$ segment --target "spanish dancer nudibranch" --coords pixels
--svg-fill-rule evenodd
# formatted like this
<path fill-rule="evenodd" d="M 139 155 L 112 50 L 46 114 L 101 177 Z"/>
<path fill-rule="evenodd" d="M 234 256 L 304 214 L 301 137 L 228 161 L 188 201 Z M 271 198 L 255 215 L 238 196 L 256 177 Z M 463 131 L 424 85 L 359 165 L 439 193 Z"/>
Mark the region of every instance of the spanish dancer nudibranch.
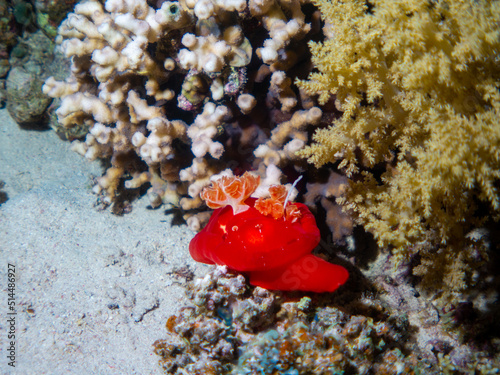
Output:
<path fill-rule="evenodd" d="M 349 274 L 344 267 L 330 263 L 312 254 L 312 250 L 320 243 L 320 233 L 313 215 L 304 204 L 288 202 L 286 186 L 274 185 L 269 188 L 270 198 L 255 199 L 250 197 L 259 185 L 260 178 L 247 173 L 240 177 L 223 177 L 202 191 L 201 196 L 209 207 L 215 209 L 208 223 L 203 230 L 196 235 L 191 242 L 189 248 L 191 255 L 196 261 L 209 264 L 225 265 L 230 269 L 246 274 L 251 284 L 272 290 L 290 291 L 295 290 L 318 292 L 332 292 L 347 281 Z"/>

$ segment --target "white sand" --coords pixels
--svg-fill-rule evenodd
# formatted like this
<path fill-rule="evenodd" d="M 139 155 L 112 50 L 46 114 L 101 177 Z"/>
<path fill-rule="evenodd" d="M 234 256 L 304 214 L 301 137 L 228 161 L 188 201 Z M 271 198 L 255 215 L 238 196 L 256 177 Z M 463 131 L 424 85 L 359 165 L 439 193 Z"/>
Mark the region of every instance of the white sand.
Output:
<path fill-rule="evenodd" d="M 10 118 L 6 110 L 0 110 L 0 179 L 6 184 L 3 189 L 10 198 L 0 206 L 0 368 L 2 374 L 162 374 L 151 346 L 155 340 L 166 337 L 165 323 L 167 318 L 187 303 L 184 293 L 184 279 L 169 273 L 174 269 L 188 265 L 199 275 L 207 271 L 207 267 L 196 263 L 189 257 L 188 244 L 194 234 L 185 226 L 170 227 L 172 217 L 164 214 L 164 210 L 147 210 L 147 198 L 134 202 L 132 213 L 119 217 L 111 214 L 110 209 L 98 212 L 93 206 L 96 198 L 91 192 L 91 175 L 101 175 L 100 164 L 90 162 L 69 150 L 69 142 L 63 142 L 51 131 L 42 132 L 21 130 Z M 16 368 L 8 367 L 7 310 L 7 263 L 15 264 L 16 270 L 15 297 L 16 307 Z"/>

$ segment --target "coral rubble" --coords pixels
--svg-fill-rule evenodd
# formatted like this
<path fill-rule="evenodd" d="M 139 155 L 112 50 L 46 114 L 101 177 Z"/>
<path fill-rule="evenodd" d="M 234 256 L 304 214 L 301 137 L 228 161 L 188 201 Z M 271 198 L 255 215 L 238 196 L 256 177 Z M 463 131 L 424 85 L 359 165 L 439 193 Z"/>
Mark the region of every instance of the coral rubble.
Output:
<path fill-rule="evenodd" d="M 44 34 L 40 31 L 31 34 L 27 34 L 26 38 L 19 38 L 19 43 L 17 47 L 23 46 L 24 52 L 18 55 L 13 52 L 10 60 L 12 67 L 9 71 L 6 80 L 6 95 L 7 109 L 12 117 L 18 124 L 31 126 L 40 127 L 39 122 L 44 119 L 46 110 L 52 99 L 40 91 L 47 77 L 56 74 L 57 67 L 52 64 L 54 57 L 52 51 L 54 46 L 52 41 Z"/>
<path fill-rule="evenodd" d="M 473 349 L 473 344 L 454 339 L 455 333 L 436 323 L 440 317 L 428 315 L 433 310 L 413 302 L 419 298 L 411 296 L 397 306 L 390 299 L 366 293 L 349 302 L 344 302 L 345 297 L 291 295 L 270 292 L 259 287 L 249 287 L 242 275 L 233 274 L 225 267 L 218 266 L 202 278 L 194 280 L 188 287 L 188 297 L 194 306 L 182 308 L 180 313 L 169 318 L 166 323 L 168 337 L 154 342 L 154 352 L 160 357 L 159 363 L 166 374 L 216 374 L 220 375 L 265 374 L 368 374 L 372 375 L 419 374 L 497 374 L 500 370 L 500 359 L 497 343 L 489 349 Z M 401 282 L 402 275 L 394 275 Z M 376 282 L 380 286 L 385 282 Z"/>
<path fill-rule="evenodd" d="M 42 32 L 52 41 L 57 33 L 57 27 L 76 2 L 76 0 L 57 1 L 53 0 L 39 0 L 35 1 L 19 0 L 0 0 L 0 105 L 5 100 L 3 91 L 3 80 L 11 69 L 19 65 L 24 65 L 25 72 L 15 72 L 16 80 L 23 86 L 22 91 L 26 91 L 26 81 L 31 81 L 30 94 L 23 94 L 17 93 L 17 96 L 28 95 L 35 112 L 42 113 L 45 108 L 40 102 L 50 102 L 50 98 L 42 96 L 40 86 L 47 76 L 40 77 L 39 69 L 28 68 L 19 60 L 28 55 L 34 55 L 31 59 L 36 61 L 40 57 L 40 51 L 45 48 L 44 54 L 50 54 L 54 47 L 47 48 L 47 42 L 42 39 L 37 30 Z M 23 123 L 18 120 L 24 120 L 23 115 L 17 116 L 18 109 L 13 116 L 14 120 Z M 37 39 L 41 44 L 33 43 L 33 39 Z M 19 102 L 13 105 L 19 107 Z M 23 108 L 29 112 L 30 108 Z M 41 83 L 32 83 L 37 80 Z M 14 101 L 20 99 L 15 97 Z M 29 122 L 33 120 L 28 118 Z"/>
<path fill-rule="evenodd" d="M 157 340 L 154 345 L 155 353 L 161 357 L 159 362 L 166 373 L 181 374 L 338 374 L 346 373 L 359 374 L 415 374 L 419 366 L 416 355 L 405 353 L 405 348 L 401 344 L 404 333 L 389 323 L 373 317 L 349 314 L 336 307 L 315 307 L 310 297 L 304 297 L 295 302 L 288 302 L 283 295 L 270 292 L 258 287 L 249 290 L 243 276 L 229 273 L 225 267 L 218 267 L 203 278 L 196 280 L 188 293 L 195 306 L 183 309 L 180 314 L 169 318 L 166 324 L 170 339 Z"/>

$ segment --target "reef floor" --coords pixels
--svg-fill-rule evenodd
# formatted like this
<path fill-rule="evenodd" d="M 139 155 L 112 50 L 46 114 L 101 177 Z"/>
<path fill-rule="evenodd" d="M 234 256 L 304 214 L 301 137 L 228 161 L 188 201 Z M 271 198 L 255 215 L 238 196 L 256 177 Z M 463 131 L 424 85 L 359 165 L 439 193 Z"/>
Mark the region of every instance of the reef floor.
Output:
<path fill-rule="evenodd" d="M 5 184 L 1 190 L 8 198 L 0 207 L 0 276 L 2 293 L 0 307 L 1 356 L 0 374 L 162 374 L 157 357 L 153 352 L 152 343 L 164 336 L 166 319 L 187 304 L 184 285 L 190 277 L 204 274 L 208 268 L 193 261 L 188 252 L 188 243 L 194 234 L 184 225 L 173 226 L 174 216 L 149 209 L 147 199 L 135 200 L 132 212 L 123 216 L 113 215 L 109 209 L 100 211 L 93 206 L 97 199 L 91 192 L 91 176 L 101 176 L 102 168 L 99 162 L 91 163 L 69 150 L 70 143 L 61 141 L 53 131 L 21 130 L 5 110 L 0 110 L 0 178 Z M 7 357 L 7 332 L 10 326 L 7 321 L 8 263 L 15 267 L 15 367 L 9 366 Z"/>

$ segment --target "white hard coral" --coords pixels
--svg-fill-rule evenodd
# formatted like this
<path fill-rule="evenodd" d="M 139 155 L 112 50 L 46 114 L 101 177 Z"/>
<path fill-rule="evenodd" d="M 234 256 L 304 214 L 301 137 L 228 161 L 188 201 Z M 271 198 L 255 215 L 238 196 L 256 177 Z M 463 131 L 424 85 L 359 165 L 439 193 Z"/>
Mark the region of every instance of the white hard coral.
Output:
<path fill-rule="evenodd" d="M 306 35 L 310 29 L 302 8 L 305 3 L 299 0 L 247 1 L 239 0 L 167 1 L 159 3 L 156 8 L 144 0 L 90 0 L 80 3 L 61 25 L 57 39 L 58 47 L 72 61 L 71 74 L 63 83 L 49 78 L 44 87 L 44 93 L 62 100 L 56 112 L 60 123 L 64 128 L 85 127 L 89 129 L 86 138 L 74 141 L 72 148 L 89 159 L 110 158 L 111 166 L 103 177 L 97 179 L 96 193 L 102 194 L 104 203 L 114 203 L 123 188 L 136 189 L 149 184 L 148 195 L 154 208 L 163 203 L 171 203 L 185 211 L 197 209 L 203 204 L 198 195 L 211 178 L 227 168 L 257 169 L 263 177 L 274 168 L 297 162 L 294 153 L 307 142 L 306 126 L 317 123 L 322 111 L 312 106 L 302 113 L 288 70 L 298 63 L 293 51 L 298 44 L 305 51 Z M 276 125 L 267 118 L 263 123 L 253 120 L 255 115 L 274 109 L 290 113 L 290 121 L 281 122 L 270 136 L 263 131 Z M 269 80 L 270 85 L 252 92 L 256 70 L 273 72 L 272 76 L 261 75 L 260 81 Z M 269 140 L 268 144 L 253 156 L 258 144 Z M 189 216 L 191 222 L 196 222 L 195 216 Z M 280 160 L 272 159 L 276 152 Z"/>
<path fill-rule="evenodd" d="M 217 133 L 217 128 L 229 113 L 227 107 L 223 106 L 217 106 L 213 103 L 210 102 L 205 105 L 202 113 L 197 116 L 192 126 L 189 127 L 187 135 L 192 139 L 192 152 L 197 157 L 203 157 L 208 153 L 217 159 L 221 157 L 224 151 L 224 147 L 221 143 L 213 141 L 213 139 Z"/>

